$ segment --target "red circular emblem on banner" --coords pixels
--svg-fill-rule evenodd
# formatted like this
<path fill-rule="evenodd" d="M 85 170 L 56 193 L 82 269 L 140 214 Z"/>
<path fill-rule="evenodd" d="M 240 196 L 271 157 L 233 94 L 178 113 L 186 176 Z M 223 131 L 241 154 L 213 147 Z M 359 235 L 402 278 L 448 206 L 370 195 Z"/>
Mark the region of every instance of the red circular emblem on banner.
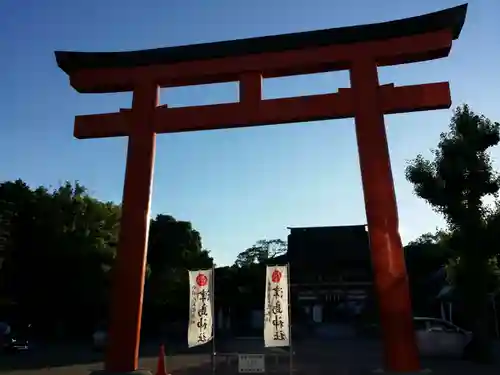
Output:
<path fill-rule="evenodd" d="M 199 273 L 196 278 L 196 282 L 198 286 L 202 287 L 207 285 L 208 281 L 208 279 L 204 274 L 200 273 Z"/>
<path fill-rule="evenodd" d="M 272 274 L 271 278 L 274 283 L 279 283 L 282 276 L 282 273 L 278 270 L 274 270 Z"/>

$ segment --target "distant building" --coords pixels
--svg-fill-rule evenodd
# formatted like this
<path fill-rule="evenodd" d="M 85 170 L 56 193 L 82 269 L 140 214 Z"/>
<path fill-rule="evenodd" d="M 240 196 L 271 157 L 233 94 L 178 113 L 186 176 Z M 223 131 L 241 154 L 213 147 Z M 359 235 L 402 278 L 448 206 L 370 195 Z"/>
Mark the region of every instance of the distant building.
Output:
<path fill-rule="evenodd" d="M 290 264 L 291 304 L 291 317 L 293 328 L 308 333 L 328 332 L 329 336 L 349 335 L 353 333 L 352 325 L 371 302 L 373 279 L 368 233 L 365 225 L 351 226 L 290 228 L 287 253 L 270 259 L 265 263 L 269 265 L 278 264 Z M 218 329 L 224 327 L 237 335 L 260 335 L 262 331 L 265 264 L 257 265 L 250 270 L 227 267 L 216 269 L 216 290 L 218 310 L 222 310 L 218 319 Z M 252 283 L 256 278 L 262 282 Z"/>
<path fill-rule="evenodd" d="M 291 290 L 295 311 L 300 313 L 301 320 L 312 323 L 338 323 L 352 320 L 361 313 L 365 306 L 367 298 L 372 293 L 373 277 L 368 234 L 366 225 L 356 225 L 354 226 L 315 227 L 290 228 L 288 238 L 288 251 L 285 257 L 290 266 Z"/>

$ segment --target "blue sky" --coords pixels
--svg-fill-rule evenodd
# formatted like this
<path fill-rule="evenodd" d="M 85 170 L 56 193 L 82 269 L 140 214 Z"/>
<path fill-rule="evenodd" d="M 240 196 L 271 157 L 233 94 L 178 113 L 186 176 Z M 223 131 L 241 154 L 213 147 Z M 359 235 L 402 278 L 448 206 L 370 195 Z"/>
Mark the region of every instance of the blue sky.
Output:
<path fill-rule="evenodd" d="M 57 0 L 2 0 L 0 4 L 0 103 L 1 112 L 0 141 L 0 180 L 22 178 L 31 185 L 56 186 L 66 180 L 80 180 L 97 198 L 119 202 L 122 194 L 126 148 L 126 138 L 77 140 L 72 137 L 74 115 L 115 111 L 130 106 L 131 94 L 81 95 L 71 89 L 66 76 L 56 67 L 53 50 L 114 51 L 160 47 L 311 30 L 382 21 L 413 16 L 460 4 L 460 0 L 357 0 L 343 1 L 321 0 L 181 0 L 93 0 L 79 1 Z M 231 264 L 238 253 L 262 238 L 286 238 L 288 226 L 345 225 L 366 223 L 353 121 L 342 120 L 244 129 L 165 135 L 158 136 L 152 214 L 168 213 L 179 219 L 188 220 L 201 232 L 205 247 L 211 250 L 218 264 Z M 499 76 L 500 46 L 499 3 L 492 0 L 472 0 L 465 26 L 448 59 L 380 69 L 381 83 L 412 84 L 450 80 L 454 105 L 468 102 L 473 108 L 494 120 L 500 120 Z M 425 203 L 412 194 L 412 186 L 404 180 L 405 162 L 435 146 L 440 133 L 446 129 L 452 111 L 436 111 L 421 113 L 386 116 L 386 121 L 400 216 L 400 231 L 405 242 L 444 223 Z M 264 94 L 266 98 L 330 92 L 349 85 L 347 71 L 264 81 Z M 236 100 L 237 85 L 228 84 L 162 90 L 162 102 L 173 106 L 205 104 Z M 499 150 L 493 150 L 494 159 L 500 155 Z"/>

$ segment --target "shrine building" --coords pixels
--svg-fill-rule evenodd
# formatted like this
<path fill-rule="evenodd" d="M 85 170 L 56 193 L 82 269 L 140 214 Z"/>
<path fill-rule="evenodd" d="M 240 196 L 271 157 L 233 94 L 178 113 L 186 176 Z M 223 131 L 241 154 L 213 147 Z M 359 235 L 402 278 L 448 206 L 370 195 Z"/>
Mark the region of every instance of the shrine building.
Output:
<path fill-rule="evenodd" d="M 296 306 L 295 311 L 299 310 L 302 323 L 306 322 L 319 324 L 323 323 L 339 324 L 352 323 L 366 306 L 366 302 L 372 294 L 373 276 L 368 233 L 366 225 L 352 225 L 348 226 L 307 227 L 289 228 L 290 232 L 288 236 L 288 251 L 285 257 L 290 265 L 290 272 L 292 301 Z"/>

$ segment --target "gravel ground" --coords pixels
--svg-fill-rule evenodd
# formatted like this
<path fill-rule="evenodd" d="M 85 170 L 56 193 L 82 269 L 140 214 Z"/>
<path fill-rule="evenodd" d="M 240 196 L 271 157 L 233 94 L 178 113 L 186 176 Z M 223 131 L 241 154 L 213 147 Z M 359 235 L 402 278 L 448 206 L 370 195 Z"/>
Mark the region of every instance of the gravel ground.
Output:
<path fill-rule="evenodd" d="M 327 344 L 323 342 L 304 342 L 295 344 L 294 374 L 343 375 L 359 375 L 373 369 L 381 367 L 381 347 L 379 342 L 366 340 L 336 340 Z M 35 350 L 31 353 L 21 353 L 14 356 L 0 356 L 0 374 L 5 375 L 86 375 L 93 371 L 102 369 L 102 353 L 91 352 L 88 347 L 73 345 L 67 345 Z M 221 353 L 267 353 L 266 366 L 269 374 L 289 374 L 289 359 L 287 351 L 282 349 L 264 350 L 260 340 L 238 340 L 231 343 L 219 344 L 218 374 L 237 374 L 236 356 L 228 356 L 233 359 L 232 364 L 226 364 L 226 357 Z M 211 374 L 210 346 L 198 349 L 197 353 L 185 354 L 183 349 L 170 346 L 167 350 L 167 371 L 173 375 L 184 375 Z M 500 365 L 479 366 L 468 362 L 456 360 L 423 360 L 423 367 L 432 369 L 435 375 L 500 375 Z M 157 362 L 158 345 L 143 346 L 140 363 L 140 367 L 155 371 Z M 500 359 L 500 345 L 497 345 L 498 357 Z"/>
<path fill-rule="evenodd" d="M 48 359 L 44 360 L 34 355 L 7 359 L 0 358 L 0 374 L 5 375 L 88 375 L 90 372 L 103 369 L 102 356 L 97 354 L 86 358 L 81 357 L 73 363 L 69 363 L 59 364 Z M 188 374 L 195 369 L 199 370 L 210 369 L 211 360 L 209 355 L 203 354 L 179 354 L 181 355 L 167 356 L 167 371 L 173 375 L 181 373 Z M 150 356 L 142 356 L 140 359 L 140 368 L 148 369 L 154 372 L 157 366 L 157 354 Z M 65 351 L 61 351 L 63 356 Z"/>

